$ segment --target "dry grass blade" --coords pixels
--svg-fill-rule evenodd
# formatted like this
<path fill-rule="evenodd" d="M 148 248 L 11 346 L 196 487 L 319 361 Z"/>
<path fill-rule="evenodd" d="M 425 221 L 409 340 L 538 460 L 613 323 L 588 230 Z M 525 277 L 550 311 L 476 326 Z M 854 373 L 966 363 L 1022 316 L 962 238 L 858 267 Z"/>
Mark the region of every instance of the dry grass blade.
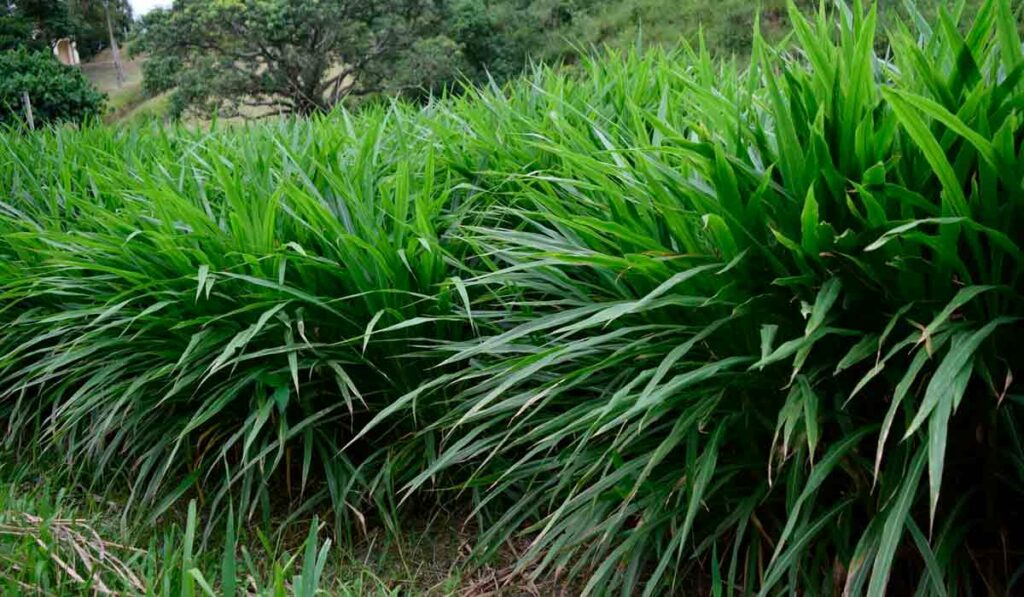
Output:
<path fill-rule="evenodd" d="M 117 586 L 144 593 L 147 587 L 140 578 L 117 554 L 146 553 L 141 550 L 106 541 L 84 520 L 54 518 L 47 520 L 35 515 L 23 512 L 3 513 L 2 519 L 7 521 L 0 526 L 0 533 L 31 540 L 47 555 L 60 570 L 76 583 L 102 594 L 119 594 L 121 590 L 114 590 L 106 583 L 116 578 Z"/>

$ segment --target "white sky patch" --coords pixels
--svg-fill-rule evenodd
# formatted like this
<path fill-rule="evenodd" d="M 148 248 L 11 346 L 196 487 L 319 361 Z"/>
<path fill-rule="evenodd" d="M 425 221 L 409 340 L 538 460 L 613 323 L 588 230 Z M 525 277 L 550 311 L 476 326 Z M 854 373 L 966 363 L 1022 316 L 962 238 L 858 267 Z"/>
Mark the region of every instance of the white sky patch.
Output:
<path fill-rule="evenodd" d="M 155 8 L 170 8 L 173 0 L 129 0 L 136 17 L 140 16 Z"/>

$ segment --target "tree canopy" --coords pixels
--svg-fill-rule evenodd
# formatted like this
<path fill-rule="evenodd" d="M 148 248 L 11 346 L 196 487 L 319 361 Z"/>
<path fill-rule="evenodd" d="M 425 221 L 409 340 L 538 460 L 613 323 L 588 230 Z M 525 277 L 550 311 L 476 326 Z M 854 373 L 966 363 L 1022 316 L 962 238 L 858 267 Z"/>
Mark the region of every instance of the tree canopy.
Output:
<path fill-rule="evenodd" d="M 93 87 L 80 70 L 63 65 L 52 54 L 51 45 L 56 39 L 75 36 L 81 29 L 81 22 L 67 0 L 19 0 L 15 2 L 0 2 L 0 123 L 21 121 L 26 116 L 23 96 L 27 94 L 31 103 L 35 122 L 78 121 L 102 114 L 106 97 Z"/>
<path fill-rule="evenodd" d="M 66 0 L 19 0 L 15 2 L 0 0 L 0 52 L 23 47 L 35 50 L 47 49 L 53 39 L 74 35 L 75 26 Z"/>
<path fill-rule="evenodd" d="M 49 49 L 54 41 L 68 36 L 76 41 L 80 57 L 88 59 L 109 45 L 109 35 L 106 18 L 108 5 L 114 31 L 121 33 L 128 32 L 133 22 L 133 14 L 129 0 L 21 0 L 5 2 L 0 0 L 0 51 L 23 47 L 36 50 Z"/>
<path fill-rule="evenodd" d="M 179 111 L 188 108 L 232 114 L 247 108 L 260 114 L 281 113 L 307 114 L 329 108 L 347 96 L 364 94 L 383 89 L 395 69 L 415 46 L 434 16 L 430 1 L 420 0 L 177 0 L 171 10 L 156 10 L 143 17 L 135 50 L 151 53 L 144 70 L 146 89 L 155 93 L 176 87 L 175 105 Z"/>
<path fill-rule="evenodd" d="M 140 20 L 133 50 L 150 54 L 144 68 L 146 91 L 156 93 L 174 89 L 174 110 L 229 115 L 305 114 L 326 110 L 342 101 L 378 92 L 422 96 L 447 88 L 457 88 L 467 81 L 502 80 L 521 71 L 531 54 L 543 50 L 552 30 L 571 18 L 570 0 L 177 0 L 170 9 L 153 11 Z"/>
<path fill-rule="evenodd" d="M 79 53 L 83 59 L 87 59 L 109 46 L 109 35 L 106 18 L 109 6 L 111 21 L 116 35 L 120 36 L 125 34 L 132 28 L 134 17 L 130 2 L 126 0 L 70 0 L 69 11 L 75 26 L 73 34 L 78 46 Z"/>

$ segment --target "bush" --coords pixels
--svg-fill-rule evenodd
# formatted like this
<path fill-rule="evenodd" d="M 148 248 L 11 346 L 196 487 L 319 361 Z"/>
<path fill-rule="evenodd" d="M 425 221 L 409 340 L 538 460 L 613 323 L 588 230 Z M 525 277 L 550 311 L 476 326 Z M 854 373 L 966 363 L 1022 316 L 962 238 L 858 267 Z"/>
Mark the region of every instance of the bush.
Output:
<path fill-rule="evenodd" d="M 249 518 L 286 504 L 297 515 L 330 499 L 338 530 L 360 528 L 374 511 L 392 525 L 401 499 L 468 499 L 481 520 L 480 557 L 521 532 L 532 539 L 517 566 L 524 574 L 583 574 L 590 592 L 843 593 L 1016 591 L 1021 574 L 1014 524 L 1024 513 L 1024 445 L 1020 440 L 1022 397 L 1012 378 L 1024 365 L 1014 343 L 1022 329 L 1024 256 L 1018 243 L 1024 209 L 1021 103 L 1024 58 L 1009 0 L 988 0 L 961 34 L 956 15 L 891 31 L 892 60 L 874 54 L 876 12 L 853 8 L 806 19 L 794 10 L 795 44 L 775 48 L 756 36 L 750 68 L 715 63 L 705 51 L 615 55 L 585 65 L 579 77 L 544 69 L 508 89 L 475 91 L 418 110 L 401 103 L 321 118 L 210 132 L 183 129 L 63 130 L 4 142 L 2 183 L 13 199 L 0 205 L 0 404 L 10 443 L 33 442 L 71 460 L 93 484 L 123 478 L 146 513 L 156 517 L 184 495 L 199 496 L 207 513 L 229 509 Z"/>
<path fill-rule="evenodd" d="M 22 122 L 25 117 L 22 95 L 28 93 L 36 123 L 67 122 L 78 122 L 102 115 L 106 96 L 95 89 L 79 69 L 63 66 L 50 52 L 19 49 L 0 53 L 0 123 Z"/>

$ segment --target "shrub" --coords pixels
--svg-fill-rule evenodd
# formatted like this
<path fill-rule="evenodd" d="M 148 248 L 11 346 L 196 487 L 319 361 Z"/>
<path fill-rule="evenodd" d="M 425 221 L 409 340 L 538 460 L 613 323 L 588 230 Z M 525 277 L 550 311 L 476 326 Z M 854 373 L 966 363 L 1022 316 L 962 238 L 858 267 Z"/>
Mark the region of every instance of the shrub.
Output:
<path fill-rule="evenodd" d="M 891 59 L 874 54 L 876 12 L 857 5 L 807 19 L 791 9 L 795 41 L 777 48 L 756 37 L 750 67 L 714 62 L 704 50 L 605 56 L 573 74 L 543 69 L 504 90 L 477 90 L 418 110 L 399 103 L 350 114 L 209 132 L 180 129 L 60 130 L 22 139 L 4 137 L 2 183 L 13 198 L 0 206 L 0 412 L 8 426 L 7 442 L 33 441 L 74 462 L 94 484 L 121 476 L 154 517 L 185 494 L 201 497 L 207 512 L 227 509 L 252 517 L 288 500 L 297 515 L 330 498 L 339 531 L 358 526 L 375 510 L 390 524 L 401 498 L 465 495 L 482 521 L 481 558 L 519 532 L 532 538 L 517 567 L 524 574 L 583 574 L 589 592 L 836 593 L 1015 591 L 1021 545 L 1012 532 L 1024 486 L 1024 450 L 1019 437 L 1022 398 L 1012 379 L 1024 364 L 1013 342 L 1021 330 L 1023 128 L 1020 111 L 1024 57 L 1009 0 L 988 0 L 970 24 L 951 14 L 890 31 Z"/>
<path fill-rule="evenodd" d="M 79 69 L 63 66 L 50 52 L 19 49 L 0 53 L 0 123 L 21 122 L 25 117 L 22 96 L 27 93 L 31 102 L 34 118 L 37 123 L 63 122 L 68 121 L 77 122 L 101 115 L 104 108 L 105 96 L 94 88 Z"/>

